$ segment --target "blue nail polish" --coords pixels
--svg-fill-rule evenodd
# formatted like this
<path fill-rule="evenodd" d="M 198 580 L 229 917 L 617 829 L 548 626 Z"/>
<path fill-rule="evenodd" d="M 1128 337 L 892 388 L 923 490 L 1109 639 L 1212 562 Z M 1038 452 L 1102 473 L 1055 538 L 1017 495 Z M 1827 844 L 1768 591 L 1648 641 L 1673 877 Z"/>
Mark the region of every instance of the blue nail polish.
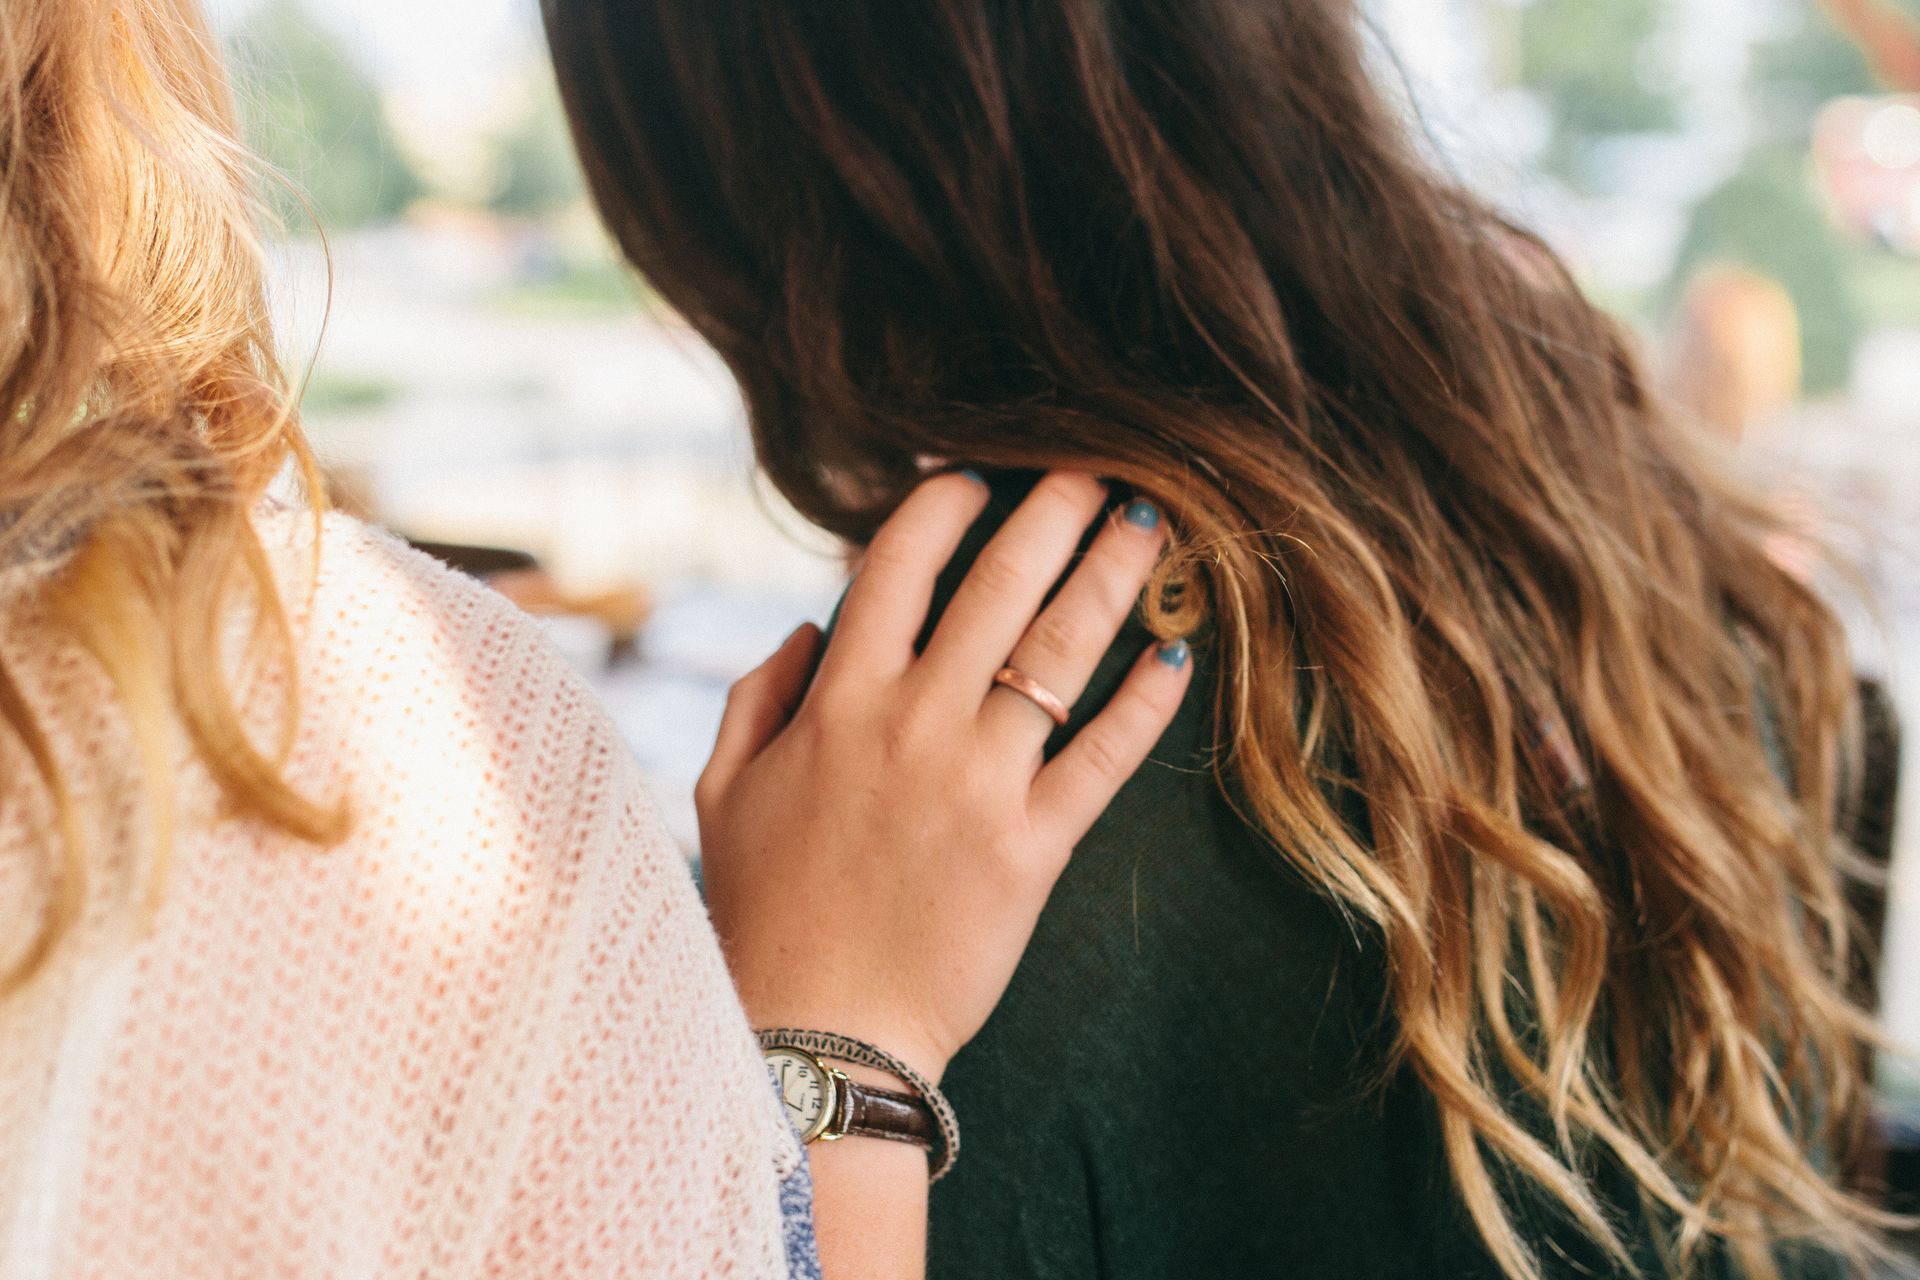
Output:
<path fill-rule="evenodd" d="M 988 482 L 982 474 L 971 468 L 964 468 L 957 471 L 956 473 L 984 487 L 988 487 Z"/>
<path fill-rule="evenodd" d="M 1158 651 L 1159 660 L 1169 667 L 1177 671 L 1185 668 L 1190 660 L 1191 652 L 1188 642 L 1183 639 L 1161 645 Z"/>
<path fill-rule="evenodd" d="M 1162 520 L 1161 511 L 1154 505 L 1142 498 L 1131 503 L 1125 510 L 1123 518 L 1129 523 L 1143 530 L 1152 531 L 1158 528 Z"/>

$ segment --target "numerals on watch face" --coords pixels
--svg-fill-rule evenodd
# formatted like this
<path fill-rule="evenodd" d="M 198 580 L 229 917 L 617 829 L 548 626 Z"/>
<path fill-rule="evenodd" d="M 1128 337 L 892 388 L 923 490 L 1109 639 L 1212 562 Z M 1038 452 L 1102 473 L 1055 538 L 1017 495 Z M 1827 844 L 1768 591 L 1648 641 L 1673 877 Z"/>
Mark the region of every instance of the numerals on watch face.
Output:
<path fill-rule="evenodd" d="M 814 1060 L 802 1053 L 785 1049 L 767 1050 L 764 1056 L 769 1074 L 796 1131 L 804 1137 L 814 1136 L 821 1127 L 830 1099 L 830 1083 Z"/>

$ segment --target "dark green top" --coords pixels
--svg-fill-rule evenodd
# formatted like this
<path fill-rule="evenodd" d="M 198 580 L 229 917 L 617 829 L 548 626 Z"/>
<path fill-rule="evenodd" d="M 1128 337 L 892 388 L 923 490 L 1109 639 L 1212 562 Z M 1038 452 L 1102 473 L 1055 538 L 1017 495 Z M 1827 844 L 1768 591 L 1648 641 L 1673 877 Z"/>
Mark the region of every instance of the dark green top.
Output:
<path fill-rule="evenodd" d="M 1391 1033 L 1382 1004 L 1382 963 L 1377 947 L 1232 813 L 1209 767 L 1212 671 L 1203 645 L 1191 698 L 1146 769 L 1130 783 L 1076 853 L 998 1012 L 953 1065 L 945 1085 L 962 1121 L 959 1166 L 933 1190 L 930 1276 L 937 1280 L 986 1277 L 1115 1278 L 1299 1277 L 1314 1280 L 1495 1280 L 1499 1275 L 1452 1193 L 1431 1098 L 1407 1075 L 1375 1088 Z M 1552 1278 L 1610 1275 L 1605 1258 L 1547 1209 L 1519 1215 Z M 1076 725 L 1105 702 L 1150 637 L 1138 626 L 1121 638 L 1077 714 Z M 996 503 L 1001 518 L 1015 494 L 1005 491 Z M 1630 1191 L 1616 1180 L 1625 1219 Z"/>

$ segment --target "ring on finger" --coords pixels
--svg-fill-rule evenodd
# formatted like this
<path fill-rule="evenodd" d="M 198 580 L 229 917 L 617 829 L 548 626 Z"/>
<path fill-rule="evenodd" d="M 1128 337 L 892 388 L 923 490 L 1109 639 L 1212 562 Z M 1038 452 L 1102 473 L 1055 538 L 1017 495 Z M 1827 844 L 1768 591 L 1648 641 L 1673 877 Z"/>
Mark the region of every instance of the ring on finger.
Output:
<path fill-rule="evenodd" d="M 1059 726 L 1067 726 L 1071 717 L 1070 711 L 1064 701 L 1050 690 L 1014 666 L 1009 665 L 1001 669 L 994 677 L 994 685 L 1007 689 L 1029 700 L 1037 706 Z"/>

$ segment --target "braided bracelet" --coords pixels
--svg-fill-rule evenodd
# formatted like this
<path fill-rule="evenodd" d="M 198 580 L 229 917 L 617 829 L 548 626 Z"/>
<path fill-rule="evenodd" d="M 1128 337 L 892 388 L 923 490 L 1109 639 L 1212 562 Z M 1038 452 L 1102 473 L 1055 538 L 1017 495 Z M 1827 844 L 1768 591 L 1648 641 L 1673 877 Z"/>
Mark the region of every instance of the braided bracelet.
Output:
<path fill-rule="evenodd" d="M 957 1117 L 950 1103 L 938 1087 L 904 1062 L 874 1045 L 840 1034 L 797 1029 L 771 1029 L 757 1032 L 762 1049 L 789 1046 L 828 1058 L 889 1073 L 899 1078 L 915 1091 L 931 1110 L 940 1134 L 940 1151 L 929 1181 L 938 1182 L 954 1166 L 960 1149 L 960 1135 Z"/>

